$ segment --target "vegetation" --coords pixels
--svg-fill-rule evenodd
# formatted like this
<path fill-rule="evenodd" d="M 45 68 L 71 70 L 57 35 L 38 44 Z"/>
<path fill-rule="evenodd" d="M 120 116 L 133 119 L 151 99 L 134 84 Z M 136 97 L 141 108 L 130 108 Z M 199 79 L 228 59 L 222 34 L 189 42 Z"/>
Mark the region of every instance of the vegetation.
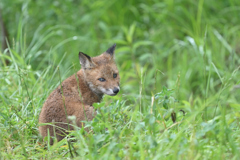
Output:
<path fill-rule="evenodd" d="M 130 159 L 240 159 L 240 127 L 239 123 L 240 113 L 240 30 L 240 0 L 200 0 L 196 1 L 186 0 L 142 0 L 134 1 L 122 0 L 102 1 L 85 0 L 45 1 L 17 0 L 9 1 L 5 0 L 0 2 L 2 16 L 9 34 L 8 44 L 9 48 L 0 53 L 0 159 Z M 52 146 L 44 144 L 38 133 L 38 115 L 47 96 L 59 85 L 60 81 L 75 73 L 81 67 L 77 58 L 79 50 L 93 57 L 103 52 L 114 43 L 118 44 L 115 56 L 120 71 L 121 81 L 121 92 L 115 97 L 105 96 L 101 103 L 93 105 L 98 109 L 98 116 L 91 122 L 86 122 L 86 126 L 92 128 L 89 134 L 82 129 L 78 128 L 68 137 Z M 69 139 L 75 139 L 74 143 Z"/>

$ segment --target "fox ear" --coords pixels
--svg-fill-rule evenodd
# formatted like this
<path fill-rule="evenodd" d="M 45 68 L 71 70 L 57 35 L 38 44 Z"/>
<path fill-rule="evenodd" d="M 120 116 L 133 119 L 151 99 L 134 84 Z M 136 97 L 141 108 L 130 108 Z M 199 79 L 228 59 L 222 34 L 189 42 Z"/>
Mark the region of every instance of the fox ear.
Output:
<path fill-rule="evenodd" d="M 116 44 L 115 44 L 109 48 L 106 52 L 107 53 L 111 55 L 112 57 L 113 55 L 115 50 Z"/>
<path fill-rule="evenodd" d="M 79 52 L 79 57 L 80 63 L 83 69 L 90 69 L 95 67 L 95 64 L 92 62 L 91 57 L 86 54 L 82 53 L 84 52 Z"/>

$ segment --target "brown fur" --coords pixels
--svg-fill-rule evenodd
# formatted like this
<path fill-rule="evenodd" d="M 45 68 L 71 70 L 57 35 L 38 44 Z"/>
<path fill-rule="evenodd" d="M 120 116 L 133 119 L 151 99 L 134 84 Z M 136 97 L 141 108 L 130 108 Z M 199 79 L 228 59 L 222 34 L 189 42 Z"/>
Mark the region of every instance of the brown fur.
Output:
<path fill-rule="evenodd" d="M 75 74 L 63 81 L 61 85 L 56 88 L 50 95 L 47 99 L 42 108 L 39 118 L 39 123 L 52 123 L 52 125 L 40 125 L 39 130 L 40 134 L 45 138 L 48 134 L 48 130 L 51 137 L 56 136 L 57 140 L 59 141 L 64 138 L 67 133 L 68 129 L 73 130 L 71 123 L 67 116 L 76 116 L 76 123 L 78 127 L 82 127 L 82 121 L 91 121 L 96 114 L 92 104 L 98 102 L 102 99 L 103 94 L 116 95 L 119 90 L 119 82 L 120 78 L 118 72 L 118 70 L 114 61 L 113 54 L 116 45 L 114 45 L 105 52 L 99 56 L 91 58 L 85 54 L 80 52 L 79 55 L 80 62 L 83 68 Z M 103 77 L 106 81 L 102 82 L 98 79 Z M 117 74 L 117 77 L 113 78 L 113 74 Z M 50 143 L 52 144 L 52 138 Z"/>

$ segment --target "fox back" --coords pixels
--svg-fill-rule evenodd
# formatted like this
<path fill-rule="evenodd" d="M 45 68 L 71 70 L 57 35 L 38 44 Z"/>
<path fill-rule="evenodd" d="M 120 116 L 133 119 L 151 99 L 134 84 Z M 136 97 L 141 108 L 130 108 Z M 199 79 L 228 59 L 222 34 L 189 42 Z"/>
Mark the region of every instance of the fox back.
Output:
<path fill-rule="evenodd" d="M 79 57 L 80 63 L 82 67 L 77 73 L 71 76 L 62 82 L 49 96 L 45 102 L 42 108 L 41 112 L 39 116 L 39 123 L 41 124 L 39 127 L 39 131 L 43 138 L 47 136 L 56 137 L 59 142 L 62 139 L 67 135 L 69 130 L 74 130 L 70 120 L 69 121 L 68 116 L 75 116 L 77 126 L 82 128 L 83 124 L 81 121 L 91 121 L 96 114 L 95 110 L 92 105 L 93 103 L 100 102 L 104 94 L 112 96 L 116 95 L 120 91 L 119 83 L 120 79 L 118 70 L 114 60 L 114 52 L 116 44 L 115 44 L 107 50 L 107 51 L 96 57 L 91 57 L 81 52 L 79 53 Z M 52 137 L 50 142 L 52 144 L 53 142 Z"/>

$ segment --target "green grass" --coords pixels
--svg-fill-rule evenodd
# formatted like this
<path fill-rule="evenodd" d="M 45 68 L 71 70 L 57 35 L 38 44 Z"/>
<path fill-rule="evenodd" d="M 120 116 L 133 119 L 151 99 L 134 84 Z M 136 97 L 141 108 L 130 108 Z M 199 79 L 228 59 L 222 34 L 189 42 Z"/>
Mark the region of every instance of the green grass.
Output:
<path fill-rule="evenodd" d="M 240 25 L 239 21 L 240 1 L 235 0 L 221 1 L 207 0 L 209 1 L 171 0 L 160 1 L 154 0 L 124 1 L 92 1 L 86 0 L 80 1 L 68 0 L 63 2 L 53 1 L 0 1 L 0 7 L 10 35 L 9 49 L 0 53 L 0 159 L 129 159 L 240 159 L 240 127 L 239 123 L 240 113 Z M 101 103 L 93 105 L 98 109 L 98 116 L 91 122 L 85 124 L 92 129 L 88 134 L 82 129 L 78 128 L 70 134 L 74 137 L 68 138 L 51 146 L 44 146 L 38 132 L 38 117 L 42 106 L 47 97 L 60 83 L 60 75 L 62 80 L 73 74 L 81 68 L 77 57 L 79 50 L 94 57 L 104 51 L 114 43 L 117 43 L 115 58 L 120 71 L 121 83 L 121 92 L 115 97 L 105 96 Z M 75 142 L 68 143 L 71 138 L 75 138 Z M 4 64 L 6 59 L 10 61 L 9 65 Z M 172 121 L 176 114 L 176 123 Z"/>

